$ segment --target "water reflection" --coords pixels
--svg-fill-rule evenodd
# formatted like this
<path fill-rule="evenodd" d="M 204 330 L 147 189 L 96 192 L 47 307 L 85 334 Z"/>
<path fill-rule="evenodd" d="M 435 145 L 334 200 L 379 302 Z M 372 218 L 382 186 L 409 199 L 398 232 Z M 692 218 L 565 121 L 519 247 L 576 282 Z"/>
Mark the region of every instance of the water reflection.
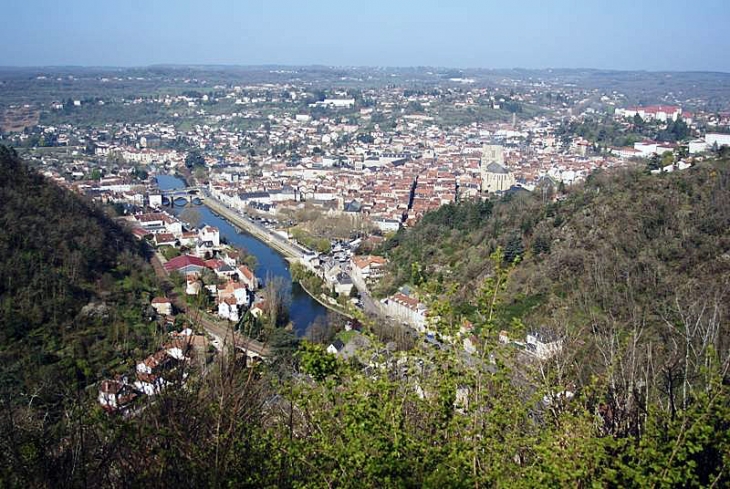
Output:
<path fill-rule="evenodd" d="M 232 225 L 222 218 L 216 215 L 205 205 L 193 207 L 201 215 L 201 225 L 205 224 L 217 227 L 220 231 L 221 237 L 226 239 L 228 243 L 234 246 L 243 248 L 249 253 L 255 256 L 257 260 L 256 276 L 263 281 L 270 277 L 281 277 L 286 287 L 286 293 L 291 294 L 290 316 L 297 334 L 301 336 L 309 325 L 313 323 L 317 317 L 326 316 L 327 310 L 323 306 L 313 299 L 296 284 L 292 284 L 288 264 L 283 257 L 267 245 L 254 237 L 244 232 L 240 232 Z M 178 178 L 168 175 L 157 175 L 158 186 L 164 190 L 180 189 L 185 187 L 184 182 Z M 176 214 L 182 211 L 184 207 L 175 206 L 171 211 Z"/>

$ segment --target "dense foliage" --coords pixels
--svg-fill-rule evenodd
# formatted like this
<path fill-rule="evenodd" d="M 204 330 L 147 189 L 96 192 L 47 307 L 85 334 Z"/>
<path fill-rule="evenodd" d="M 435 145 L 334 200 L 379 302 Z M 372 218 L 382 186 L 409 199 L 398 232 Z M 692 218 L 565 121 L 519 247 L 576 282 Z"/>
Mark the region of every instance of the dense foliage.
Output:
<path fill-rule="evenodd" d="M 674 299 L 674 293 L 691 286 L 719 293 L 727 286 L 728 262 L 723 258 L 729 247 L 730 202 L 727 190 L 728 170 L 724 162 L 700 165 L 686 172 L 653 176 L 638 170 L 628 170 L 612 174 L 598 172 L 559 200 L 546 199 L 544 193 L 509 195 L 496 202 L 468 202 L 444 206 L 428 215 L 414 228 L 401 231 L 378 251 L 391 259 L 391 272 L 381 287 L 388 293 L 403 284 L 428 283 L 433 290 L 444 290 L 452 283 L 458 286 L 454 302 L 456 306 L 468 306 L 485 277 L 491 273 L 490 254 L 499 246 L 504 250 L 505 260 L 511 263 L 518 255 L 522 261 L 515 271 L 510 299 L 523 302 L 527 299 L 546 304 L 549 297 L 569 302 L 577 294 L 592 294 L 598 306 L 615 314 L 628 303 L 620 295 L 631 294 L 632 300 L 640 300 L 646 306 Z M 539 323 L 556 304 L 549 304 L 532 319 Z M 599 293 L 612 295 L 611 302 L 594 296 Z M 570 303 L 571 308 L 585 300 Z"/>
<path fill-rule="evenodd" d="M 543 364 L 538 378 L 526 383 L 539 392 L 539 386 L 592 392 L 583 405 L 586 412 L 601 413 L 602 426 L 591 433 L 612 435 L 610 452 L 629 458 L 639 453 L 633 443 L 648 450 L 644 455 L 662 477 L 677 469 L 676 480 L 652 480 L 654 484 L 708 484 L 711 470 L 722 480 L 727 461 L 718 446 L 726 447 L 730 345 L 727 298 L 730 289 L 730 171 L 725 161 L 700 164 L 685 172 L 653 176 L 637 170 L 595 174 L 558 202 L 546 202 L 543 195 L 509 196 L 496 203 L 485 221 L 468 226 L 462 216 L 476 204 L 462 204 L 460 213 L 447 206 L 380 250 L 391 258 L 391 277 L 385 284 L 386 292 L 405 282 L 416 287 L 423 299 L 430 302 L 438 330 L 449 335 L 464 321 L 471 321 L 484 345 L 495 341 L 500 330 L 519 340 L 529 331 L 547 331 L 563 339 L 563 355 L 549 369 Z M 635 459 L 616 473 L 619 479 L 638 475 Z M 689 426 L 705 432 L 692 448 L 686 447 Z M 683 469 L 669 466 L 683 449 L 693 452 L 681 456 L 689 464 Z M 524 367 L 519 367 L 521 382 L 525 388 Z"/>
<path fill-rule="evenodd" d="M 645 121 L 638 115 L 629 122 L 616 120 L 609 116 L 599 119 L 591 118 L 580 121 L 573 121 L 558 128 L 557 135 L 568 141 L 570 136 L 579 136 L 593 143 L 595 148 L 618 147 L 630 146 L 644 139 L 651 139 L 662 142 L 679 142 L 687 140 L 692 135 L 686 122 L 680 118 L 675 121 L 671 120 L 665 124 L 651 121 Z"/>
<path fill-rule="evenodd" d="M 126 369 L 125 362 L 140 356 L 151 338 L 143 300 L 154 291 L 155 284 L 138 242 L 100 209 L 27 168 L 10 150 L 0 146 L 0 199 L 3 211 L 0 215 L 0 347 L 0 386 L 4 398 L 40 406 L 44 403 L 59 404 L 67 393 L 83 387 L 116 368 Z"/>

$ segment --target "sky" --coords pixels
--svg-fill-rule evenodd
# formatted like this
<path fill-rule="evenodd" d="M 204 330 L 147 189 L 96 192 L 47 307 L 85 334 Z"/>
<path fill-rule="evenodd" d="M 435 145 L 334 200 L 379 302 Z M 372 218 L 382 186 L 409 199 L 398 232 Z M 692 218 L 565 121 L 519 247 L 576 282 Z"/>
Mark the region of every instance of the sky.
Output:
<path fill-rule="evenodd" d="M 587 68 L 662 71 L 730 71 L 730 0 L 585 0 L 581 1 L 561 0 L 309 0 L 114 0 L 26 0 L 6 2 L 3 8 L 3 27 L 0 31 L 0 66 L 145 66 L 155 64 L 386 66 L 424 66 L 465 68 Z"/>

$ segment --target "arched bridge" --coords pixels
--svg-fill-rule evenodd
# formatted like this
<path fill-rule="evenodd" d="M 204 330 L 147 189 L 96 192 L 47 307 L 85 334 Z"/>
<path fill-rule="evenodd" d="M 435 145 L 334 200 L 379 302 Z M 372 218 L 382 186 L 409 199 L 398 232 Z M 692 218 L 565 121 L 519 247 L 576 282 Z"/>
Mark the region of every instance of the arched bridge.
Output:
<path fill-rule="evenodd" d="M 188 204 L 201 204 L 204 199 L 204 194 L 201 187 L 188 187 L 184 189 L 168 190 L 161 192 L 163 205 L 168 205 L 172 206 L 176 202 L 183 201 Z"/>

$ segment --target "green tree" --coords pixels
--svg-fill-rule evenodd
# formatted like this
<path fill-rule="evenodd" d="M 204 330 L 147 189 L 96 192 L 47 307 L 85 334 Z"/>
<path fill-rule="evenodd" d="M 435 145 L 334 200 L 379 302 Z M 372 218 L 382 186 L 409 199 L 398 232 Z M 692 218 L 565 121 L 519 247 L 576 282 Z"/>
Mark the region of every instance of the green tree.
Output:
<path fill-rule="evenodd" d="M 188 153 L 185 159 L 185 165 L 190 171 L 197 167 L 205 167 L 205 159 L 198 150 L 193 150 Z"/>
<path fill-rule="evenodd" d="M 512 263 L 520 259 L 524 253 L 524 247 L 520 233 L 513 233 L 509 238 L 504 249 L 504 260 L 508 263 Z"/>
<path fill-rule="evenodd" d="M 667 151 L 662 154 L 661 159 L 661 166 L 664 167 L 671 165 L 674 163 L 674 156 L 672 152 L 668 151 Z"/>
<path fill-rule="evenodd" d="M 300 366 L 303 372 L 311 376 L 318 381 L 323 381 L 329 377 L 337 375 L 338 369 L 338 364 L 336 356 L 327 353 L 324 346 L 310 342 L 305 340 L 300 343 L 300 348 L 296 355 L 299 360 Z"/>
<path fill-rule="evenodd" d="M 181 253 L 179 249 L 175 247 L 171 246 L 164 246 L 161 251 L 163 256 L 168 260 L 172 260 L 171 259 L 181 255 Z"/>

